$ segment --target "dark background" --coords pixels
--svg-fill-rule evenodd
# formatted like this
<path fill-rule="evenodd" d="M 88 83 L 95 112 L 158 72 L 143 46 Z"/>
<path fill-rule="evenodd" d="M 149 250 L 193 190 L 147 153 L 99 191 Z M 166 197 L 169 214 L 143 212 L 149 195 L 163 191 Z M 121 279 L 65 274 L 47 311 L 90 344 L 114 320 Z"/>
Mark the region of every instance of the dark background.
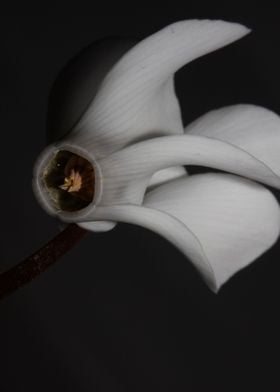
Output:
<path fill-rule="evenodd" d="M 239 273 L 216 295 L 210 292 L 188 261 L 168 242 L 148 230 L 120 223 L 112 232 L 90 235 L 50 270 L 0 304 L 0 392 L 65 391 L 69 392 L 108 391 L 192 391 L 280 391 L 279 366 L 280 335 L 279 300 L 279 243 L 250 266 Z M 230 46 L 193 62 L 176 74 L 177 90 L 186 123 L 212 108 L 240 102 L 259 104 L 280 113 L 280 38 L 279 11 L 268 6 L 226 4 L 217 6 L 212 2 L 197 5 L 193 2 L 146 7 L 137 5 L 112 7 L 104 2 L 103 9 L 97 9 L 96 3 L 90 1 L 53 6 L 40 3 L 29 10 L 26 4 L 12 5 L 10 10 L 0 10 L 0 56 L 1 208 L 1 269 L 10 266 L 32 252 L 58 231 L 57 223 L 40 209 L 32 194 L 31 179 L 34 160 L 45 144 L 45 126 L 47 99 L 54 78 L 67 61 L 81 49 L 95 40 L 110 35 L 144 37 L 175 21 L 192 18 L 219 18 L 243 23 L 254 30 L 252 34 Z"/>

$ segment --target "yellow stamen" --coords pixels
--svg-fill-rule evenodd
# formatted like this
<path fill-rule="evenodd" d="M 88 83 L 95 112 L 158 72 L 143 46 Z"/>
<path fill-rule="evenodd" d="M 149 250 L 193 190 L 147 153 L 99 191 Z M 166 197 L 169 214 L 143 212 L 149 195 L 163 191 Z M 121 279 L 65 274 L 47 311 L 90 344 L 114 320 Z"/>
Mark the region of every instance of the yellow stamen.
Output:
<path fill-rule="evenodd" d="M 59 186 L 62 189 L 67 191 L 68 192 L 79 192 L 82 186 L 82 178 L 81 174 L 73 169 L 71 169 L 70 175 L 65 177 L 64 182 L 65 183 Z"/>

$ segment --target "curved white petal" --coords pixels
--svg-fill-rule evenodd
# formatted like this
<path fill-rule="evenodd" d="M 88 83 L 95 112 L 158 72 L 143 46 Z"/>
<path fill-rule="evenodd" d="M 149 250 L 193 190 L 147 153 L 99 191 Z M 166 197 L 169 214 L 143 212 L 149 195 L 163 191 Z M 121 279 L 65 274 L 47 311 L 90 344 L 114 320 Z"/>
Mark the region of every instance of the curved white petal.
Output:
<path fill-rule="evenodd" d="M 174 167 L 173 167 L 161 170 L 155 173 L 154 174 L 151 178 L 149 182 L 149 189 L 150 189 L 156 186 L 161 185 L 166 182 L 167 182 L 176 178 L 179 178 L 187 175 L 187 173 L 186 169 L 182 166 L 176 166 Z"/>
<path fill-rule="evenodd" d="M 185 132 L 188 134 L 204 136 L 214 138 L 229 143 L 246 151 L 259 160 L 263 162 L 268 166 L 276 173 L 280 176 L 280 117 L 270 110 L 257 106 L 244 104 L 226 107 L 212 111 L 204 115 L 185 128 Z"/>
<path fill-rule="evenodd" d="M 279 235 L 280 227 L 280 213 L 279 206 L 272 193 L 262 186 L 253 182 L 232 175 L 222 174 L 201 174 L 174 180 L 147 193 L 143 207 L 130 205 L 118 206 L 98 207 L 93 213 L 91 219 L 109 219 L 141 225 L 162 235 L 180 249 L 193 263 L 211 288 L 216 291 L 235 273 L 249 264 L 274 244 Z"/>
<path fill-rule="evenodd" d="M 87 219 L 99 220 L 105 219 L 134 224 L 147 228 L 159 234 L 172 243 L 188 257 L 196 267 L 208 285 L 213 291 L 217 291 L 218 288 L 213 270 L 208 260 L 198 239 L 181 221 L 165 212 L 143 206 L 129 205 L 118 205 L 120 206 L 97 207 L 94 212 L 91 218 L 88 215 Z"/>
<path fill-rule="evenodd" d="M 79 222 L 76 224 L 86 230 L 88 230 L 94 232 L 106 232 L 112 230 L 116 225 L 116 223 L 115 222 L 107 221 L 96 221 L 92 222 Z"/>
<path fill-rule="evenodd" d="M 141 204 L 147 187 L 151 177 L 156 171 L 173 166 L 180 165 L 200 165 L 231 172 L 240 175 L 280 188 L 280 178 L 266 165 L 245 151 L 228 143 L 203 136 L 189 135 L 183 135 L 179 136 L 169 136 L 152 139 L 138 143 L 115 153 L 99 161 L 103 185 L 103 192 L 100 204 L 108 205 L 111 204 L 128 203 Z"/>
<path fill-rule="evenodd" d="M 105 78 L 97 95 L 85 114 L 74 129 L 71 135 L 76 143 L 83 143 L 92 144 L 96 157 L 102 157 L 127 145 L 146 138 L 169 134 L 183 133 L 180 110 L 174 90 L 173 75 L 180 67 L 197 58 L 231 43 L 247 34 L 249 30 L 242 25 L 220 21 L 198 20 L 190 20 L 175 23 L 145 39 L 130 50 L 122 57 Z M 87 134 L 83 140 L 79 138 L 80 133 Z"/>
<path fill-rule="evenodd" d="M 180 220 L 196 235 L 199 240 L 215 274 L 218 287 L 231 277 L 236 272 L 250 263 L 274 244 L 279 235 L 280 227 L 280 208 L 272 193 L 260 185 L 235 176 L 223 174 L 204 174 L 191 176 L 184 179 L 175 180 L 167 184 L 158 187 L 146 195 L 144 205 L 150 208 L 154 208 L 168 213 Z"/>

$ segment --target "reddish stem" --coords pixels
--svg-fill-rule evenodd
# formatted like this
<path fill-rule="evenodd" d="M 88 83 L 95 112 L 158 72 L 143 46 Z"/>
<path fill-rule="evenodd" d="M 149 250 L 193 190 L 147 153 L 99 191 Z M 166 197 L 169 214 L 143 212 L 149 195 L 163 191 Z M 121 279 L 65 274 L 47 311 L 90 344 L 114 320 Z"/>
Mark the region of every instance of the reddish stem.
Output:
<path fill-rule="evenodd" d="M 69 224 L 66 228 L 51 240 L 38 250 L 15 266 L 1 273 L 0 274 L 0 300 L 16 291 L 18 289 L 22 287 L 39 275 L 56 262 L 82 239 L 85 235 L 88 232 L 75 224 Z"/>

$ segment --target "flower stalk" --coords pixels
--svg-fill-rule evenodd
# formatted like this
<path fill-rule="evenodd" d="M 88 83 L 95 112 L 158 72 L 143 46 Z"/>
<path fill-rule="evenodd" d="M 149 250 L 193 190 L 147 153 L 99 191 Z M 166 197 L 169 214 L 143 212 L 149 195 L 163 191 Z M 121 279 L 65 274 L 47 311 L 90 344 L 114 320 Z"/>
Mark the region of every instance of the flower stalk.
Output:
<path fill-rule="evenodd" d="M 65 229 L 27 258 L 11 268 L 1 273 L 0 274 L 0 300 L 8 296 L 31 281 L 54 264 L 80 241 L 85 235 L 87 231 L 73 223 L 68 225 Z"/>

